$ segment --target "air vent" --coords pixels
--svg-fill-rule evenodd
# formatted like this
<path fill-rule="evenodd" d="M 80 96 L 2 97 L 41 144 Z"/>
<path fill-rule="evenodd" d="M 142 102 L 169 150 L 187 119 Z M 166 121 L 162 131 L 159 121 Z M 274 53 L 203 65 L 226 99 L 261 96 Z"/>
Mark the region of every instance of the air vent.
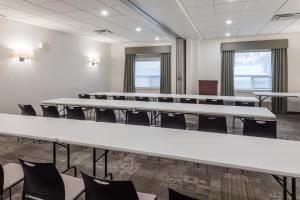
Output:
<path fill-rule="evenodd" d="M 272 21 L 280 21 L 287 20 L 296 19 L 300 18 L 300 13 L 285 13 L 287 14 L 282 14 L 274 15 L 272 19 Z"/>
<path fill-rule="evenodd" d="M 113 32 L 109 30 L 105 29 L 100 29 L 102 30 L 95 30 L 93 31 L 103 35 L 112 34 Z"/>

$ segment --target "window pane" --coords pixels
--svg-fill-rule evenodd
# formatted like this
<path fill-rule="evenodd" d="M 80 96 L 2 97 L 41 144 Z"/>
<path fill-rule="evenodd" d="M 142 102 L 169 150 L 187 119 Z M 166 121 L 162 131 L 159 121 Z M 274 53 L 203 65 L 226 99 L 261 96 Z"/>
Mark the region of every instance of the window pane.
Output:
<path fill-rule="evenodd" d="M 143 57 L 142 59 L 137 58 L 136 60 L 135 79 L 135 87 L 146 88 L 160 88 L 160 58 L 158 57 L 155 58 L 151 57 L 147 58 Z"/>
<path fill-rule="evenodd" d="M 235 78 L 234 79 L 235 90 L 271 90 L 272 86 L 272 81 L 271 83 L 272 78 L 271 57 L 271 51 L 264 51 L 262 52 L 245 52 L 235 53 L 234 74 Z"/>

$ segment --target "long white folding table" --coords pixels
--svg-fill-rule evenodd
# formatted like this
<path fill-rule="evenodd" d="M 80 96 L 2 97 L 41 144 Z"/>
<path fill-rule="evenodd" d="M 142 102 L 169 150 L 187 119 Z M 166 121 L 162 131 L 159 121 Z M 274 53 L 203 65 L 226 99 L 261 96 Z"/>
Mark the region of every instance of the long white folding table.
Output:
<path fill-rule="evenodd" d="M 192 99 L 202 100 L 211 99 L 223 100 L 227 102 L 248 102 L 257 103 L 259 102 L 257 98 L 253 97 L 237 96 L 223 96 L 205 95 L 201 95 L 181 94 L 169 94 L 149 93 L 134 93 L 116 92 L 97 92 L 93 93 L 88 94 L 92 96 L 99 95 L 103 95 L 111 97 L 114 96 L 136 97 L 148 97 L 153 99 L 160 98 L 170 98 L 179 99 L 183 98 Z"/>
<path fill-rule="evenodd" d="M 300 98 L 300 93 L 296 93 L 282 92 L 253 92 L 253 94 L 259 97 L 259 106 L 261 107 L 264 100 L 268 98 L 269 97 L 293 97 Z"/>
<path fill-rule="evenodd" d="M 188 114 L 196 114 L 219 115 L 232 116 L 236 117 L 247 118 L 252 117 L 250 118 L 271 119 L 275 119 L 276 117 L 273 113 L 266 108 L 258 107 L 249 107 L 237 106 L 219 105 L 197 104 L 174 103 L 160 102 L 147 102 L 133 101 L 111 100 L 88 99 L 70 98 L 56 98 L 58 99 L 53 99 L 41 101 L 42 104 L 53 105 L 74 106 L 78 106 L 96 108 L 109 108 L 113 109 L 136 110 L 154 111 L 165 112 L 172 112 Z"/>
<path fill-rule="evenodd" d="M 6 114 L 0 114 L 0 133 L 6 135 L 37 139 L 58 143 L 64 143 L 74 145 L 78 145 L 105 150 L 105 152 L 111 151 L 119 151 L 179 160 L 197 163 L 264 173 L 273 175 L 283 188 L 284 199 L 291 194 L 292 200 L 296 200 L 296 178 L 300 178 L 300 159 L 295 158 L 295 153 L 300 151 L 300 142 L 277 139 L 262 138 L 234 135 L 172 129 L 118 124 L 104 123 L 92 121 L 60 119 Z M 93 151 L 93 169 L 95 173 L 97 160 L 96 151 Z M 107 175 L 107 153 L 105 153 L 105 178 Z M 287 186 L 287 178 L 291 178 L 291 191 Z"/>

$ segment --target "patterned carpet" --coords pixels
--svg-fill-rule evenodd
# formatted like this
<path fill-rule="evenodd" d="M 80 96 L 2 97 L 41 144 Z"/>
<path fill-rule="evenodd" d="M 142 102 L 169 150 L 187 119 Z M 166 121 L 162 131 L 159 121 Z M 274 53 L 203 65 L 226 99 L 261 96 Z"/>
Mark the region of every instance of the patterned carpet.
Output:
<path fill-rule="evenodd" d="M 275 180 L 269 175 L 258 173 L 229 169 L 228 173 L 225 168 L 187 163 L 187 165 L 183 162 L 174 160 L 153 158 L 150 160 L 145 156 L 130 154 L 126 155 L 122 152 L 113 153 L 109 152 L 109 171 L 113 173 L 115 180 L 123 180 L 128 179 L 133 180 L 138 191 L 152 193 L 158 195 L 160 200 L 168 200 L 167 188 L 170 187 L 196 198 L 203 200 L 282 200 L 282 190 Z M 0 136 L 0 159 L 2 164 L 9 162 L 17 162 L 16 157 L 37 161 L 52 161 L 52 145 L 49 143 L 33 143 L 32 140 L 24 139 L 19 141 L 14 137 Z M 300 128 L 300 115 L 286 115 L 284 116 L 278 116 L 278 137 L 283 139 L 300 140 L 300 135 L 298 131 Z M 91 149 L 76 146 L 72 146 L 72 164 L 76 165 L 80 170 L 91 173 L 92 156 Z M 66 159 L 64 149 L 58 149 L 58 168 L 62 171 L 65 167 Z M 22 186 L 20 185 L 13 189 L 13 199 L 21 199 Z M 241 134 L 242 124 L 236 119 L 236 130 L 232 132 L 235 134 Z M 191 116 L 187 116 L 190 129 L 195 129 L 193 123 L 196 119 Z M 99 177 L 103 174 L 103 165 L 99 161 L 97 173 Z M 232 122 L 229 118 L 228 124 L 232 133 L 231 126 Z"/>

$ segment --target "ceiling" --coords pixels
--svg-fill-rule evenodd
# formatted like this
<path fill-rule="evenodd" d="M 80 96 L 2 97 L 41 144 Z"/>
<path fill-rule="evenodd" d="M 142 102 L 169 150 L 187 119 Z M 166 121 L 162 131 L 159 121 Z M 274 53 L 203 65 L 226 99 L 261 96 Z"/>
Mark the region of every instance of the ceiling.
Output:
<path fill-rule="evenodd" d="M 61 31 L 103 42 L 109 43 L 132 42 L 169 42 L 170 38 L 167 34 L 120 1 L 118 0 L 0 0 L 0 17 L 14 20 L 50 29 Z M 101 35 L 93 30 L 108 29 L 113 32 L 113 34 L 107 35 Z M 107 12 L 106 16 L 101 15 L 103 11 Z M 141 31 L 137 32 L 136 28 L 140 27 Z M 155 38 L 159 38 L 159 40 L 155 40 Z"/>
<path fill-rule="evenodd" d="M 293 13 L 300 12 L 300 0 L 178 0 L 177 3 L 182 6 L 183 12 L 185 12 L 193 25 L 203 39 L 215 39 L 229 37 L 256 36 L 259 35 L 274 35 L 284 33 L 300 32 L 300 19 L 287 20 L 281 21 L 270 21 L 274 14 Z M 226 21 L 231 21 L 231 24 L 227 24 Z"/>

